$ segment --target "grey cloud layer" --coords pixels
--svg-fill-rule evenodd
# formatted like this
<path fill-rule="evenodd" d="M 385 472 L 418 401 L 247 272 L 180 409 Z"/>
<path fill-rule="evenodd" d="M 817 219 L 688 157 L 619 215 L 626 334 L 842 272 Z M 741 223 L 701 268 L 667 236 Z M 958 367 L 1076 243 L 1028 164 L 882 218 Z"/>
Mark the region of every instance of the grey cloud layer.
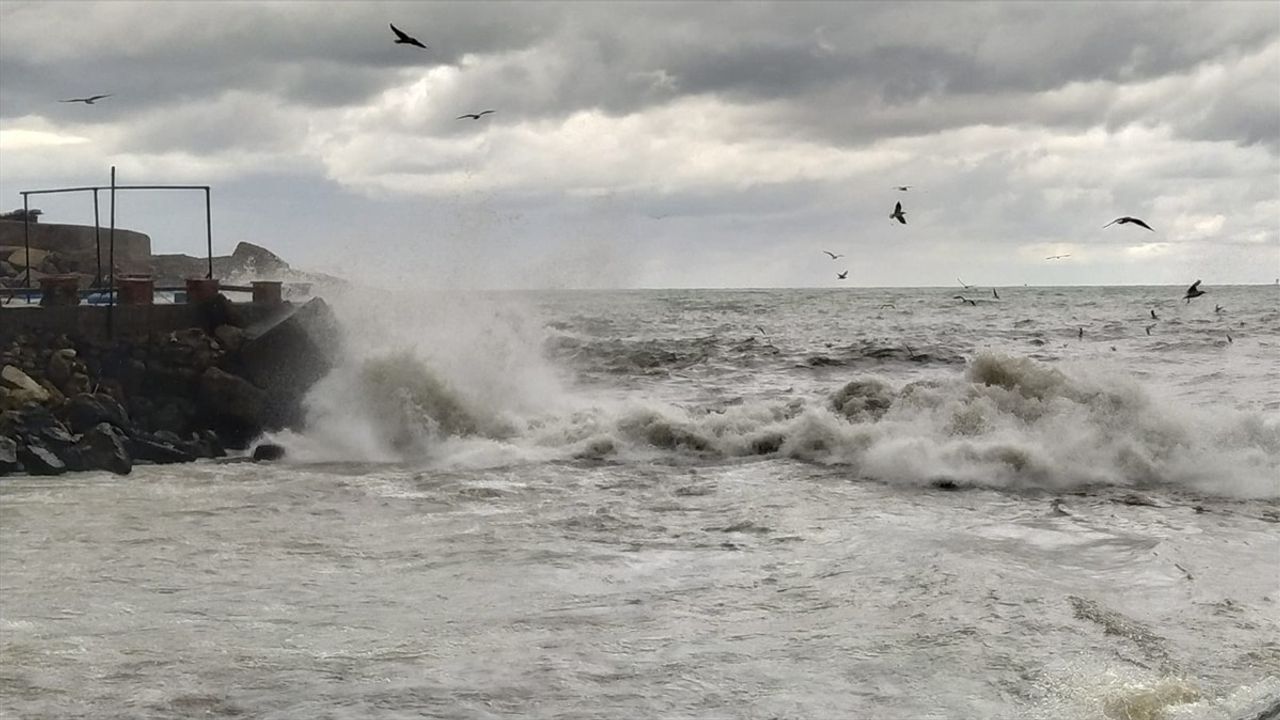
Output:
<path fill-rule="evenodd" d="M 590 107 L 621 115 L 683 95 L 712 94 L 740 103 L 785 101 L 795 107 L 778 120 L 787 130 L 843 143 L 1001 120 L 1078 126 L 1132 120 L 1123 107 L 1123 87 L 1195 71 L 1206 64 L 1257 54 L 1280 41 L 1280 6 L 1271 3 L 1123 4 L 723 4 L 344 4 L 8 3 L 0 16 L 0 80 L 5 92 L 0 118 L 37 114 L 84 118 L 83 107 L 52 107 L 51 100 L 90 91 L 116 92 L 115 102 L 94 108 L 91 122 L 113 122 L 156 107 L 167 109 L 234 91 L 259 94 L 283 105 L 322 107 L 359 105 L 414 73 L 463 62 L 467 56 L 499 56 L 504 61 L 468 67 L 467 89 L 444 114 L 498 102 L 511 117 L 559 117 Z M 1189 136 L 1273 143 L 1280 132 L 1280 100 L 1265 88 L 1280 82 L 1280 72 L 1273 62 L 1235 88 L 1227 77 L 1219 101 L 1179 127 Z M 394 21 L 430 44 L 430 52 L 392 45 L 387 22 Z M 1074 83 L 1099 83 L 1075 103 L 1042 95 Z M 49 28 L 57 28 L 58 43 L 48 43 Z"/>

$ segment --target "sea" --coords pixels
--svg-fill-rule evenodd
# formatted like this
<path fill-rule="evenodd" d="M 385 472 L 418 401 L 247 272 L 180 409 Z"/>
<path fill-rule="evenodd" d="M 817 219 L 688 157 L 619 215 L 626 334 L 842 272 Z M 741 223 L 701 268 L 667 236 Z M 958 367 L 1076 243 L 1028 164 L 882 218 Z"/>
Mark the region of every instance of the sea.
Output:
<path fill-rule="evenodd" d="M 1280 718 L 1280 286 L 1203 286 L 1208 294 L 1184 303 L 1182 287 L 1069 287 L 460 292 L 361 290 L 327 296 L 346 332 L 337 366 L 308 396 L 308 427 L 263 437 L 288 449 L 285 461 L 268 464 L 233 458 L 173 466 L 137 466 L 129 477 L 95 473 L 0 479 L 0 718 L 545 719 L 872 719 L 1251 720 Z"/>

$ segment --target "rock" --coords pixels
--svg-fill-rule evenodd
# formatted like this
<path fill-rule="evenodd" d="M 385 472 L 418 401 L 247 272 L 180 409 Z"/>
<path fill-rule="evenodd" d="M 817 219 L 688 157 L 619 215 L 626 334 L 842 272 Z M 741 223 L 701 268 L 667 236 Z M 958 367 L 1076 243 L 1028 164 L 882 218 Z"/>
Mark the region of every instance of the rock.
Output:
<path fill-rule="evenodd" d="M 126 432 L 130 427 L 129 418 L 124 408 L 109 395 L 104 393 L 93 394 L 81 393 L 70 398 L 62 411 L 72 431 L 78 433 L 83 433 L 104 421 Z"/>
<path fill-rule="evenodd" d="M 19 466 L 17 451 L 17 443 L 14 439 L 4 436 L 0 436 L 0 474 L 6 474 L 18 471 Z"/>
<path fill-rule="evenodd" d="M 28 251 L 24 248 L 20 248 L 10 253 L 8 259 L 8 263 L 21 271 L 25 271 L 28 266 Z M 40 267 L 51 254 L 49 251 L 39 249 L 31 247 L 29 256 L 30 260 L 29 265 L 33 270 Z"/>
<path fill-rule="evenodd" d="M 188 398 L 171 396 L 158 399 L 154 410 L 150 415 L 147 425 L 155 430 L 168 430 L 178 435 L 185 435 L 189 432 L 192 425 L 193 417 L 196 413 L 196 404 Z"/>
<path fill-rule="evenodd" d="M 0 277 L 7 278 L 18 276 L 18 270 L 14 265 L 6 260 L 0 260 Z"/>
<path fill-rule="evenodd" d="M 262 443 L 255 448 L 252 455 L 253 461 L 267 461 L 267 462 L 279 460 L 285 457 L 285 450 L 282 446 L 271 443 Z"/>
<path fill-rule="evenodd" d="M 58 475 L 67 471 L 68 467 L 57 455 L 38 441 L 32 440 L 18 446 L 18 459 L 22 464 L 27 473 L 31 475 Z"/>
<path fill-rule="evenodd" d="M 46 376 L 55 386 L 62 388 L 76 369 L 76 351 L 72 349 L 60 349 L 51 354 L 46 370 Z"/>
<path fill-rule="evenodd" d="M 336 320 L 330 308 L 322 299 L 316 298 L 293 311 L 247 329 L 240 355 L 246 377 L 259 387 L 269 388 L 269 420 L 273 428 L 295 424 L 302 420 L 300 402 L 308 389 L 327 374 L 332 367 L 339 337 Z"/>
<path fill-rule="evenodd" d="M 242 329 L 228 324 L 218 325 L 214 332 L 215 337 L 226 351 L 234 353 L 239 351 L 243 345 L 245 333 Z"/>
<path fill-rule="evenodd" d="M 92 388 L 92 384 L 87 374 L 82 372 L 77 372 L 72 375 L 63 388 L 64 393 L 71 396 L 90 392 Z"/>
<path fill-rule="evenodd" d="M 852 421 L 869 420 L 877 420 L 884 415 L 894 402 L 894 391 L 882 381 L 874 380 L 856 380 L 848 383 L 832 397 L 831 404 L 833 409 Z"/>
<path fill-rule="evenodd" d="M 235 248 L 231 256 L 233 271 L 257 277 L 270 275 L 289 270 L 290 266 L 278 256 L 265 248 L 248 242 L 239 242 Z"/>
<path fill-rule="evenodd" d="M 208 368 L 201 377 L 199 394 L 201 405 L 216 417 L 237 422 L 245 426 L 262 428 L 266 417 L 266 394 L 247 380 L 217 368 Z"/>
<path fill-rule="evenodd" d="M 19 403 L 33 402 L 42 403 L 49 400 L 49 392 L 20 369 L 13 365 L 6 365 L 0 372 L 0 384 L 9 388 L 12 401 Z"/>
<path fill-rule="evenodd" d="M 114 473 L 125 475 L 131 472 L 133 461 L 128 449 L 128 441 L 123 432 L 109 423 L 103 422 L 95 426 L 83 435 L 75 449 L 78 455 L 78 465 L 84 469 L 95 469 L 108 470 Z"/>
<path fill-rule="evenodd" d="M 148 438 L 144 436 L 136 436 L 130 439 L 129 449 L 135 459 L 160 464 L 167 464 L 191 462 L 196 459 L 196 455 L 174 443 L 166 442 L 157 437 Z"/>

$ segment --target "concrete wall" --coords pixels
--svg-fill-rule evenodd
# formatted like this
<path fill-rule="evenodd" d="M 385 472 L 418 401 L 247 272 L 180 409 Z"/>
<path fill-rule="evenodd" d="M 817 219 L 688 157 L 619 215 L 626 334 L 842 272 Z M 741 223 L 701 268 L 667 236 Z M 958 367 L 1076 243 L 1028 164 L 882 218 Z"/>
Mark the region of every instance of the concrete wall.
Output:
<path fill-rule="evenodd" d="M 30 248 L 52 251 L 79 262 L 81 272 L 93 273 L 96 267 L 95 252 L 97 245 L 94 226 L 41 223 L 29 223 Z M 150 273 L 151 244 L 149 236 L 138 232 L 116 228 L 114 233 L 115 253 L 115 262 L 122 274 Z M 0 246 L 24 248 L 24 223 L 0 219 Z M 101 265 L 104 275 L 108 272 L 110 253 L 110 229 L 103 226 L 100 230 L 101 246 Z"/>
<path fill-rule="evenodd" d="M 0 339 L 23 333 L 41 333 L 48 332 L 76 337 L 103 339 L 111 337 L 127 337 L 169 332 L 203 325 L 205 320 L 198 304 L 163 304 L 146 306 L 90 306 L 0 307 Z M 235 303 L 234 309 L 238 323 L 246 326 L 265 321 L 291 312 L 292 305 L 272 305 L 252 303 Z"/>

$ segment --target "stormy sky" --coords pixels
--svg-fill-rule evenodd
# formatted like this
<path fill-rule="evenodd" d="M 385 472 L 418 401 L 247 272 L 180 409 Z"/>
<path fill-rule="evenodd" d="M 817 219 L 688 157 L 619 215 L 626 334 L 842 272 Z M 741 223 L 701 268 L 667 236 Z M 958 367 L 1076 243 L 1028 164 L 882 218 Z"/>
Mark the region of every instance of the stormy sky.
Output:
<path fill-rule="evenodd" d="M 1261 283 L 1280 277 L 1280 3 L 448 3 L 29 3 L 0 1 L 0 209 L 21 208 L 20 190 L 106 183 L 113 164 L 122 184 L 212 184 L 215 253 L 229 252 L 240 239 L 263 244 L 298 266 L 365 280 L 473 288 L 878 286 L 971 283 L 1002 285 Z M 155 252 L 204 253 L 203 202 L 199 195 L 129 193 L 117 198 L 117 223 L 152 235 Z M 49 222 L 93 222 L 89 196 L 35 199 Z M 428 50 L 394 44 L 389 22 L 424 41 Z M 1144 218 L 1155 230 L 1104 224 L 1123 214 Z M 101 93 L 113 96 L 92 106 L 57 101 Z M 895 201 L 903 201 L 908 225 L 889 219 Z M 455 116 L 492 108 L 479 122 Z M 822 250 L 847 254 L 834 263 Z"/>

